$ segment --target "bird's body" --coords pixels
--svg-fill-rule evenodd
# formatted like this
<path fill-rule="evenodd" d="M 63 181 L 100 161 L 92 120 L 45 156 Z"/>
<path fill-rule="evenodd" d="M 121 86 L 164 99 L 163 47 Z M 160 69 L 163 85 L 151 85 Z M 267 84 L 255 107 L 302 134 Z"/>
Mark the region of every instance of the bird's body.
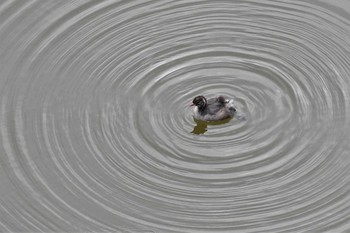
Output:
<path fill-rule="evenodd" d="M 228 99 L 223 96 L 214 97 L 207 100 L 204 96 L 196 96 L 192 102 L 192 106 L 195 106 L 193 110 L 194 115 L 193 115 L 195 119 L 205 121 L 218 121 L 233 117 L 234 114 L 236 110 L 234 106 L 233 101 L 232 99 Z"/>

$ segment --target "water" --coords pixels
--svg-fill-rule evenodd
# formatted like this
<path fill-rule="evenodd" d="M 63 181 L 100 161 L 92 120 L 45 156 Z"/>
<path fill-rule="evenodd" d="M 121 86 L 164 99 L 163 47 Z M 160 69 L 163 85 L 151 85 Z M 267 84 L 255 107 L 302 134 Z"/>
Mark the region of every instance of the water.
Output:
<path fill-rule="evenodd" d="M 350 41 L 350 3 L 346 1 L 135 1 L 26 1 L 6 0 L 0 4 L 0 167 L 0 228 L 2 232 L 232 232 L 350 232 L 350 111 Z M 222 124 L 198 125 L 191 116 L 190 101 L 199 94 L 209 97 L 221 94 L 234 98 L 239 115 Z"/>

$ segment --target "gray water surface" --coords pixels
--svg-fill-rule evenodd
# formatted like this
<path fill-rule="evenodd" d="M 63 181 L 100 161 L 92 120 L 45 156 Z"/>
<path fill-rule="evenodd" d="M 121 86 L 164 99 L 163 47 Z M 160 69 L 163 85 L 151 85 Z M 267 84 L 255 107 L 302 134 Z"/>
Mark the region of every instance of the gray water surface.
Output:
<path fill-rule="evenodd" d="M 163 0 L 141 1 L 89 1 L 3 0 L 0 7 L 0 232 L 329 232 L 350 232 L 350 2 L 341 0 L 331 1 L 248 0 L 244 1 L 173 1 Z M 211 97 L 220 94 L 235 99 L 238 116 L 222 124 L 199 125 L 193 120 L 189 104 L 196 95 Z"/>

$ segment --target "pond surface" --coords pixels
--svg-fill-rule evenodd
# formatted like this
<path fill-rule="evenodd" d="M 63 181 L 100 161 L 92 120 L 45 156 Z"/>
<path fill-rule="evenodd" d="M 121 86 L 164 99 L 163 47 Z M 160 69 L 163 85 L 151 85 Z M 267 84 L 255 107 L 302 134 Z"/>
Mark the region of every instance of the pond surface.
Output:
<path fill-rule="evenodd" d="M 342 0 L 330 1 L 264 1 L 258 0 L 236 1 L 170 1 L 164 0 L 142 1 L 35 1 L 5 0 L 0 3 L 0 221 L 0 232 L 281 232 L 349 232 L 350 225 L 350 2 Z M 208 125 L 194 122 L 189 105 L 196 95 L 211 97 L 220 94 L 235 99 L 237 116 L 226 122 Z"/>

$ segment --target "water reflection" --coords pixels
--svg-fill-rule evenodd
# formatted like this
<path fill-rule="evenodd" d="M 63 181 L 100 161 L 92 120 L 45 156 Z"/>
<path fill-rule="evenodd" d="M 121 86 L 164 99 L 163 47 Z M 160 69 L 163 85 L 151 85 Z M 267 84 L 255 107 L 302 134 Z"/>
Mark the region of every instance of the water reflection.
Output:
<path fill-rule="evenodd" d="M 214 126 L 226 124 L 231 121 L 234 117 L 232 117 L 224 120 L 212 122 L 209 122 L 198 120 L 194 118 L 192 119 L 194 120 L 196 124 L 193 129 L 191 133 L 196 134 L 198 135 L 203 134 L 208 131 L 208 126 Z"/>

